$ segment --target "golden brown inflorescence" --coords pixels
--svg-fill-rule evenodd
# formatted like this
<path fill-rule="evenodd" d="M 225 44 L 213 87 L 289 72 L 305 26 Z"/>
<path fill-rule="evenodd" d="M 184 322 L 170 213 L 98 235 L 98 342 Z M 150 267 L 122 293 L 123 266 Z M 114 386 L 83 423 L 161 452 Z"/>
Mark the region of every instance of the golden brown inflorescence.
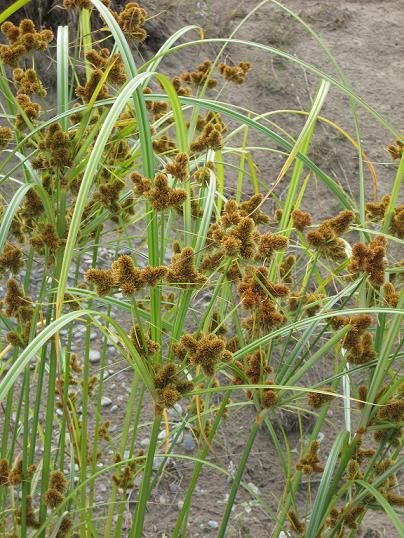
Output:
<path fill-rule="evenodd" d="M 175 403 L 179 401 L 185 393 L 191 391 L 193 387 L 193 383 L 181 376 L 175 364 L 171 362 L 166 364 L 165 366 L 155 365 L 154 382 L 156 388 L 157 398 L 155 405 L 155 410 L 156 414 L 161 414 L 164 408 L 168 408 L 173 407 Z"/>
<path fill-rule="evenodd" d="M 139 325 L 134 325 L 131 329 L 129 335 L 130 339 L 139 355 L 144 358 L 149 359 L 159 351 L 160 346 L 150 338 L 150 334 L 144 332 Z"/>
<path fill-rule="evenodd" d="M 171 175 L 175 178 L 182 182 L 186 181 L 189 177 L 189 158 L 187 154 L 180 151 L 175 157 L 174 161 L 166 164 L 165 169 L 167 173 Z"/>
<path fill-rule="evenodd" d="M 312 408 L 316 410 L 321 409 L 323 405 L 333 400 L 335 396 L 331 394 L 324 394 L 317 392 L 310 392 L 308 395 L 308 405 Z M 328 387 L 323 387 L 322 390 L 326 392 L 335 392 Z"/>
<path fill-rule="evenodd" d="M 324 471 L 324 467 L 320 463 L 320 459 L 318 455 L 319 448 L 320 446 L 318 441 L 312 441 L 308 452 L 306 456 L 301 457 L 295 467 L 304 474 L 309 475 L 313 473 L 321 473 Z"/>
<path fill-rule="evenodd" d="M 0 149 L 3 149 L 7 147 L 13 138 L 13 134 L 11 129 L 9 127 L 1 126 L 0 127 Z"/>
<path fill-rule="evenodd" d="M 389 144 L 386 148 L 393 160 L 400 159 L 404 151 L 404 144 L 401 140 L 397 139 L 394 144 Z"/>
<path fill-rule="evenodd" d="M 370 283 L 376 287 L 382 286 L 385 280 L 385 271 L 387 266 L 386 259 L 386 249 L 387 241 L 384 236 L 376 236 L 369 244 L 368 246 L 361 242 L 353 245 L 352 252 L 352 258 L 349 267 L 350 272 L 355 276 L 361 273 L 368 274 Z"/>
<path fill-rule="evenodd" d="M 42 98 L 46 96 L 47 93 L 40 80 L 36 71 L 32 68 L 23 69 L 21 68 L 15 68 L 13 71 L 13 80 L 18 92 L 28 95 L 36 95 Z"/>
<path fill-rule="evenodd" d="M 120 13 L 113 13 L 116 19 L 123 32 L 130 38 L 136 41 L 141 42 L 145 40 L 147 36 L 147 33 L 143 26 L 146 20 L 147 14 L 146 10 L 144 9 L 138 4 L 134 2 L 129 2 Z"/>
<path fill-rule="evenodd" d="M 7 241 L 4 246 L 3 250 L 0 256 L 0 276 L 3 276 L 7 270 L 13 274 L 18 274 L 24 266 L 24 261 L 23 259 L 24 255 L 22 250 L 15 246 L 11 243 Z"/>
<path fill-rule="evenodd" d="M 186 191 L 182 189 L 177 189 L 169 186 L 167 176 L 163 173 L 158 173 L 154 179 L 153 188 L 145 192 L 145 196 L 149 199 L 153 208 L 157 211 L 163 211 L 172 208 L 178 208 L 184 203 L 187 197 Z"/>
<path fill-rule="evenodd" d="M 153 287 L 157 285 L 159 281 L 166 276 L 168 269 L 162 266 L 154 267 L 148 266 L 141 269 L 135 266 L 132 258 L 128 255 L 122 255 L 117 260 L 112 263 L 111 269 L 103 269 L 93 268 L 88 270 L 85 274 L 86 280 L 96 286 L 96 293 L 101 296 L 105 296 L 112 292 L 114 288 L 118 288 L 126 295 L 132 295 L 139 290 L 148 286 Z"/>
<path fill-rule="evenodd" d="M 244 83 L 246 79 L 247 74 L 251 66 L 250 62 L 246 61 L 240 61 L 238 65 L 234 66 L 224 63 L 220 63 L 218 66 L 219 71 L 222 75 L 226 81 L 229 81 L 239 85 Z"/>
<path fill-rule="evenodd" d="M 44 495 L 44 500 L 46 504 L 49 508 L 54 509 L 63 502 L 67 488 L 67 481 L 62 471 L 53 471 L 50 476 L 50 479 L 48 488 Z"/>
<path fill-rule="evenodd" d="M 225 340 L 212 333 L 198 333 L 196 334 L 187 334 L 182 336 L 179 341 L 174 347 L 174 351 L 181 360 L 185 359 L 192 365 L 201 367 L 206 376 L 213 377 L 216 366 L 223 362 L 229 362 L 232 358 L 232 354 L 226 348 Z"/>
<path fill-rule="evenodd" d="M 387 212 L 391 199 L 389 195 L 385 195 L 380 202 L 370 202 L 365 205 L 366 217 L 373 222 L 379 222 L 383 224 L 386 217 Z M 391 219 L 389 226 L 389 232 L 393 235 L 401 239 L 404 238 L 404 204 L 402 204 L 392 208 Z"/>
<path fill-rule="evenodd" d="M 373 344 L 373 338 L 371 333 L 367 330 L 370 326 L 372 322 L 372 316 L 364 314 L 349 317 L 337 316 L 332 322 L 333 328 L 337 330 L 347 325 L 351 325 L 352 327 L 343 339 L 342 345 L 347 351 L 346 360 L 353 364 L 364 364 L 375 359 L 376 355 Z"/>
<path fill-rule="evenodd" d="M 20 59 L 27 54 L 36 51 L 43 51 L 47 49 L 49 44 L 54 38 L 53 32 L 48 29 L 42 29 L 37 32 L 33 21 L 29 19 L 22 19 L 18 26 L 9 21 L 4 22 L 1 27 L 1 31 L 8 41 L 8 45 L 0 45 L 0 56 L 4 63 L 14 68 Z"/>
<path fill-rule="evenodd" d="M 112 477 L 112 480 L 116 486 L 125 491 L 128 489 L 132 488 L 134 484 L 133 480 L 137 469 L 138 463 L 137 459 L 143 457 L 144 453 L 143 450 L 140 450 L 135 458 L 127 462 L 123 469 L 114 473 Z M 114 458 L 114 463 L 119 463 L 123 460 L 120 455 L 116 454 Z"/>
<path fill-rule="evenodd" d="M 310 213 L 306 212 L 303 211 L 299 209 L 296 209 L 292 211 L 293 224 L 297 231 L 303 232 L 306 227 L 311 225 L 311 217 Z"/>
<path fill-rule="evenodd" d="M 205 276 L 196 269 L 195 264 L 195 251 L 190 247 L 186 247 L 177 251 L 174 248 L 174 253 L 169 268 L 168 266 L 167 281 L 178 286 L 188 288 L 197 288 L 204 284 L 207 280 Z"/>
<path fill-rule="evenodd" d="M 326 220 L 318 226 L 318 229 L 308 232 L 307 239 L 311 246 L 319 250 L 324 255 L 334 260 L 339 261 L 346 259 L 346 251 L 345 242 L 339 237 L 349 230 L 350 226 L 354 220 L 354 215 L 352 211 L 345 210 L 341 212 L 335 217 Z"/>
<path fill-rule="evenodd" d="M 304 535 L 306 526 L 304 522 L 299 519 L 298 515 L 294 510 L 290 510 L 288 513 L 288 517 L 290 522 L 290 530 L 295 533 L 299 536 L 303 537 Z"/>

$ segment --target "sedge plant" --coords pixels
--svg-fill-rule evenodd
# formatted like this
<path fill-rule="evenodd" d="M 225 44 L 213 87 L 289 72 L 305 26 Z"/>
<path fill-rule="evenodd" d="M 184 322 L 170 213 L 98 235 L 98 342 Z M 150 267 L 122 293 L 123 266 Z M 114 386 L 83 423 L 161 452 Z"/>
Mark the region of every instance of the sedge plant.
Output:
<path fill-rule="evenodd" d="M 404 145 L 397 130 L 350 88 L 330 49 L 301 18 L 275 0 L 262 1 L 227 38 L 204 39 L 200 27 L 182 27 L 145 63 L 136 49 L 147 37 L 148 12 L 133 1 L 116 11 L 109 0 L 63 0 L 67 23 L 54 31 L 40 28 L 20 13 L 27 1 L 17 1 L 1 14 L 1 179 L 0 270 L 2 278 L 0 377 L 1 428 L 0 457 L 0 531 L 2 536 L 138 538 L 149 533 L 147 516 L 151 500 L 172 463 L 193 465 L 173 524 L 166 532 L 175 538 L 191 535 L 195 488 L 207 468 L 229 479 L 229 488 L 216 536 L 226 537 L 242 489 L 248 492 L 266 514 L 265 535 L 310 537 L 356 536 L 368 511 L 385 511 L 398 535 L 404 535 L 400 515 L 404 502 L 397 479 L 402 462 L 403 380 L 399 370 L 403 355 L 399 334 L 404 310 L 402 287 L 403 261 L 398 257 L 404 236 L 400 191 L 404 173 Z M 308 110 L 269 111 L 265 115 L 219 99 L 222 86 L 247 84 L 253 65 L 241 58 L 233 63 L 226 61 L 225 51 L 233 44 L 262 51 L 295 63 L 319 78 L 316 92 Z M 335 76 L 279 49 L 236 38 L 239 27 L 267 2 L 284 10 L 308 32 L 333 64 Z M 347 138 L 358 161 L 358 201 L 309 157 L 312 139 L 319 123 Z M 357 108 L 362 108 L 386 129 L 395 177 L 391 194 L 380 199 L 371 195 L 378 178 L 361 142 Z M 278 496 L 265 499 L 243 480 L 260 430 L 274 447 L 284 479 Z M 250 414 L 250 430 L 233 473 L 222 463 L 218 438 L 224 420 L 231 424 L 235 410 L 243 408 Z M 210 43 L 220 46 L 217 56 L 174 76 L 164 72 L 164 58 Z M 348 97 L 355 128 L 353 135 L 321 113 L 332 86 Z M 316 179 L 332 194 L 339 209 L 323 218 L 307 210 Z M 282 155 L 284 161 L 271 185 L 259 174 L 254 152 Z M 297 455 L 292 449 L 283 422 L 288 415 L 310 419 L 309 433 L 299 435 Z M 327 427 L 331 410 L 342 415 L 343 431 L 333 437 L 327 450 L 319 435 Z M 302 118 L 300 133 L 294 137 L 281 125 L 284 112 Z M 57 84 L 47 90 L 40 77 L 44 58 L 49 60 Z M 124 402 L 124 414 L 120 418 L 104 417 L 113 395 Z M 180 449 L 184 434 L 195 438 L 195 452 L 190 455 Z M 130 387 L 126 394 L 112 383 L 122 374 Z M 254 134 L 266 137 L 266 148 L 255 145 Z M 99 484 L 107 484 L 102 502 L 98 497 Z M 327 371 L 320 381 L 315 372 Z M 287 182 L 286 195 L 278 188 Z"/>

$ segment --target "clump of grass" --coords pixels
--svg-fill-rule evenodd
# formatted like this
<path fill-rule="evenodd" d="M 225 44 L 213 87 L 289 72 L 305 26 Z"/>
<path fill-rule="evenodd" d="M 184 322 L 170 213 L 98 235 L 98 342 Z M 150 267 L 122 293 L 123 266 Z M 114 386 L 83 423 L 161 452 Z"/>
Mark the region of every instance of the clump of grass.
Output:
<path fill-rule="evenodd" d="M 267 533 L 303 536 L 352 536 L 369 510 L 385 510 L 399 531 L 401 525 L 395 508 L 404 504 L 395 478 L 402 462 L 403 387 L 397 364 L 403 358 L 398 336 L 404 309 L 400 261 L 395 259 L 395 247 L 402 245 L 402 209 L 397 200 L 404 172 L 404 157 L 400 140 L 386 149 L 398 163 L 392 193 L 380 200 L 366 200 L 364 159 L 358 130 L 356 141 L 332 122 L 352 143 L 359 158 L 359 203 L 349 197 L 339 184 L 308 158 L 311 140 L 331 83 L 350 96 L 354 115 L 360 104 L 397 138 L 396 130 L 348 87 L 335 61 L 340 81 L 292 56 L 260 44 L 245 42 L 314 71 L 322 80 L 297 140 L 279 135 L 249 112 L 242 113 L 216 100 L 222 84 L 246 84 L 255 66 L 241 58 L 233 64 L 222 62 L 221 54 L 233 38 L 208 40 L 223 43 L 220 54 L 171 79 L 159 68 L 165 57 L 202 42 L 175 43 L 189 28 L 177 32 L 148 63 L 137 65 L 130 45 L 146 40 L 148 13 L 133 1 L 116 13 L 108 0 L 64 1 L 67 23 L 71 10 L 79 12 L 80 32 L 59 26 L 56 36 L 25 18 L 17 26 L 3 18 L 0 85 L 4 102 L 0 131 L 2 208 L 0 231 L 0 268 L 3 290 L 0 316 L 3 332 L 0 369 L 1 428 L 0 459 L 0 529 L 5 536 L 123 536 L 129 490 L 136 500 L 127 536 L 141 537 L 151 492 L 164 476 L 168 458 L 180 460 L 179 440 L 187 427 L 196 435 L 197 448 L 182 507 L 170 536 L 185 536 L 192 517 L 192 496 L 210 454 L 217 451 L 216 437 L 223 419 L 232 420 L 232 394 L 241 395 L 241 405 L 251 412 L 251 428 L 233 478 L 217 536 L 224 537 L 258 430 L 265 428 L 284 474 L 283 493 L 268 503 L 259 498 L 271 523 Z M 104 373 L 112 346 L 131 385 L 122 421 L 104 417 L 102 402 L 110 384 Z M 256 131 L 268 137 L 268 151 L 285 152 L 285 161 L 273 189 L 255 175 L 254 152 L 245 143 Z M 280 412 L 315 416 L 308 436 L 299 436 L 299 457 L 295 459 L 279 418 Z M 310 204 L 315 176 L 332 192 L 341 209 L 325 219 L 303 209 Z M 37 53 L 56 59 L 57 109 L 51 113 L 41 75 L 34 68 Z M 327 449 L 317 440 L 331 406 L 343 410 L 343 430 Z M 180 402 L 186 407 L 182 421 L 171 425 L 166 412 Z M 239 157 L 236 195 L 227 197 L 234 167 L 229 154 Z M 94 329 L 101 367 L 94 371 L 89 358 Z M 150 425 L 147 452 L 140 447 L 140 421 Z M 100 480 L 109 481 L 104 504 L 94 500 Z M 279 199 L 276 187 L 290 169 L 288 193 Z M 97 12 L 103 20 L 103 27 L 93 27 Z M 84 322 L 84 336 L 81 343 L 75 335 Z M 300 503 L 302 490 L 307 491 L 307 504 Z M 147 401 L 153 402 L 153 414 L 147 414 Z M 227 474 L 218 457 L 217 471 Z M 277 206 L 274 214 L 268 210 L 268 201 Z M 369 176 L 374 182 L 375 170 L 369 165 Z M 322 380 L 312 372 L 327 371 Z M 7 10 L 16 12 L 21 1 Z M 200 308 L 202 295 L 209 300 Z"/>

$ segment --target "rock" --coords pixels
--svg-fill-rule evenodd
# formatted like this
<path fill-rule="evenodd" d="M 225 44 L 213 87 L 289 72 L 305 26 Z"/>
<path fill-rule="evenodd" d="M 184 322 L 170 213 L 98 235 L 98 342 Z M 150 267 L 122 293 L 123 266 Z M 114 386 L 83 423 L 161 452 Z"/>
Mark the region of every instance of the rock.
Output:
<path fill-rule="evenodd" d="M 140 444 L 142 448 L 146 448 L 150 444 L 150 440 L 149 438 L 145 438 L 141 440 Z"/>
<path fill-rule="evenodd" d="M 177 503 L 177 506 L 178 510 L 181 510 L 184 504 L 184 501 L 183 500 L 179 500 Z"/>
<path fill-rule="evenodd" d="M 161 440 L 167 439 L 166 438 L 166 432 L 165 430 L 161 430 L 158 435 L 158 439 Z"/>
<path fill-rule="evenodd" d="M 119 408 L 118 405 L 114 404 L 116 405 L 113 405 L 111 408 L 111 412 L 115 412 L 118 411 Z"/>
<path fill-rule="evenodd" d="M 188 433 L 184 434 L 183 442 L 183 446 L 185 450 L 190 452 L 194 451 L 196 447 L 196 443 L 194 438 L 192 434 Z"/>
<path fill-rule="evenodd" d="M 249 481 L 248 486 L 256 495 L 259 495 L 259 489 L 254 483 L 250 482 Z"/>
<path fill-rule="evenodd" d="M 89 352 L 89 359 L 90 363 L 94 364 L 100 362 L 101 358 L 101 353 L 97 350 L 92 350 L 92 348 Z"/>
<path fill-rule="evenodd" d="M 110 398 L 106 397 L 102 397 L 101 402 L 101 406 L 104 407 L 110 407 L 108 406 L 112 405 L 112 400 Z"/>
<path fill-rule="evenodd" d="M 173 482 L 169 484 L 169 488 L 171 492 L 175 494 L 179 492 L 179 487 L 177 483 Z"/>
<path fill-rule="evenodd" d="M 207 527 L 210 529 L 218 529 L 219 527 L 219 522 L 215 520 L 209 520 L 207 524 Z"/>

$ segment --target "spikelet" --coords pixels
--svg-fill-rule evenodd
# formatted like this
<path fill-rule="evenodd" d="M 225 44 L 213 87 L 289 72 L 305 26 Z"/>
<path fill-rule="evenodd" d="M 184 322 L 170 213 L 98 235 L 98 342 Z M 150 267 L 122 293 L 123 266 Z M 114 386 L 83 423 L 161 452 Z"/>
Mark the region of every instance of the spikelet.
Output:
<path fill-rule="evenodd" d="M 296 465 L 297 469 L 303 472 L 303 474 L 309 475 L 313 473 L 321 473 L 324 471 L 324 467 L 320 464 L 320 460 L 318 455 L 319 445 L 318 441 L 312 441 L 308 452 L 306 456 L 301 457 Z"/>
<path fill-rule="evenodd" d="M 189 177 L 189 158 L 186 153 L 180 152 L 175 157 L 174 161 L 166 164 L 165 169 L 167 173 L 172 175 L 175 178 L 182 182 L 186 181 Z"/>
<path fill-rule="evenodd" d="M 393 308 L 396 308 L 398 304 L 400 295 L 399 294 L 396 290 L 391 282 L 386 282 L 383 286 L 383 292 L 385 301 Z"/>
<path fill-rule="evenodd" d="M 176 365 L 173 363 L 168 363 L 164 366 L 157 365 L 155 368 L 154 381 L 157 394 L 157 399 L 155 403 L 155 410 L 156 414 L 161 414 L 164 408 L 169 408 L 174 406 L 182 397 L 186 393 L 192 390 L 193 386 L 192 382 L 180 378 Z"/>
<path fill-rule="evenodd" d="M 227 362 L 232 359 L 232 354 L 226 348 L 226 344 L 224 340 L 213 333 L 201 333 L 193 335 L 188 334 L 181 337 L 177 345 L 174 349 L 175 353 L 180 355 L 185 354 L 189 363 L 195 366 L 200 366 L 205 374 L 209 377 L 214 376 L 215 367 L 221 362 Z"/>
<path fill-rule="evenodd" d="M 187 197 L 186 191 L 182 189 L 176 189 L 169 186 L 167 176 L 162 173 L 158 173 L 154 179 L 154 187 L 145 193 L 145 194 L 150 200 L 153 207 L 156 211 L 162 211 L 172 207 L 176 208 L 182 205 L 185 201 Z"/>
<path fill-rule="evenodd" d="M 77 9 L 92 9 L 93 5 L 91 1 L 89 0 L 64 0 L 63 3 L 63 7 L 70 10 Z"/>
<path fill-rule="evenodd" d="M 98 51 L 93 49 L 87 52 L 86 57 L 88 61 L 92 64 L 94 68 L 106 71 L 105 70 L 111 65 L 113 66 L 108 70 L 107 81 L 111 84 L 119 86 L 126 82 L 127 77 L 120 53 L 112 55 L 108 48 L 102 48 Z"/>
<path fill-rule="evenodd" d="M 5 271 L 9 271 L 14 274 L 18 274 L 24 266 L 23 256 L 23 252 L 19 248 L 15 246 L 11 243 L 7 241 L 4 246 L 3 251 L 0 256 L 0 276 L 2 276 Z"/>
<path fill-rule="evenodd" d="M 393 160 L 400 159 L 404 151 L 404 144 L 401 140 L 397 140 L 396 139 L 395 144 L 389 144 L 386 148 L 390 155 Z"/>
<path fill-rule="evenodd" d="M 386 244 L 387 242 L 384 236 L 376 236 L 367 246 L 363 243 L 356 243 L 352 249 L 352 257 L 349 269 L 352 275 L 356 275 L 360 273 L 368 274 L 370 283 L 375 287 L 379 287 L 383 285 L 385 279 L 386 261 Z"/>
<path fill-rule="evenodd" d="M 229 81 L 239 85 L 243 84 L 245 82 L 247 74 L 251 66 L 251 64 L 247 61 L 242 61 L 236 66 L 232 66 L 228 64 L 224 63 L 220 63 L 218 66 L 219 71 L 222 75 L 226 81 Z"/>
<path fill-rule="evenodd" d="M 113 272 L 109 269 L 105 269 L 91 268 L 85 272 L 85 277 L 88 282 L 94 284 L 96 288 L 97 295 L 101 296 L 105 296 L 110 294 L 113 290 L 115 286 L 115 280 Z"/>
<path fill-rule="evenodd" d="M 297 231 L 303 232 L 306 227 L 311 225 L 311 217 L 310 213 L 302 211 L 300 209 L 296 209 L 292 212 L 293 224 Z"/>
<path fill-rule="evenodd" d="M 13 135 L 12 130 L 8 127 L 0 126 L 0 149 L 3 149 L 7 147 L 12 139 L 13 139 Z"/>
<path fill-rule="evenodd" d="M 135 186 L 133 192 L 134 190 L 134 194 L 140 196 L 146 194 L 151 188 L 151 184 L 150 179 L 144 178 L 137 172 L 133 172 L 130 176 L 131 181 L 133 182 Z"/>
<path fill-rule="evenodd" d="M 41 108 L 39 104 L 32 102 L 29 96 L 25 94 L 21 93 L 16 95 L 16 101 L 23 111 L 25 115 L 31 122 L 39 118 L 41 112 Z M 16 116 L 16 125 L 17 129 L 23 130 L 26 126 L 26 120 L 20 112 Z"/>
<path fill-rule="evenodd" d="M 289 241 L 286 236 L 278 235 L 269 232 L 261 235 L 258 249 L 258 254 L 256 258 L 270 260 L 274 252 L 286 249 L 288 247 Z"/>
<path fill-rule="evenodd" d="M 258 306 L 270 296 L 277 298 L 287 296 L 289 292 L 289 288 L 285 285 L 272 283 L 268 278 L 269 272 L 267 268 L 263 266 L 256 268 L 252 266 L 249 266 L 246 271 L 243 279 L 238 287 L 238 292 L 240 293 L 243 305 L 247 308 Z"/>
<path fill-rule="evenodd" d="M 36 30 L 33 21 L 29 19 L 22 19 L 18 27 L 9 21 L 2 24 L 1 31 L 9 42 L 9 45 L 0 45 L 0 57 L 7 66 L 15 67 L 20 59 L 28 53 L 36 51 L 43 51 L 47 49 L 49 44 L 54 38 L 53 32 L 48 29 Z"/>
<path fill-rule="evenodd" d="M 0 487 L 3 486 L 7 486 L 9 482 L 8 481 L 9 472 L 10 472 L 8 460 L 4 458 L 0 458 Z"/>
<path fill-rule="evenodd" d="M 147 36 L 147 31 L 143 28 L 147 15 L 146 11 L 134 2 L 129 2 L 120 13 L 115 15 L 116 20 L 124 33 L 130 38 L 136 41 L 141 42 L 145 40 Z"/>
<path fill-rule="evenodd" d="M 207 281 L 206 277 L 197 271 L 194 260 L 195 256 L 194 250 L 190 247 L 186 247 L 179 252 L 175 252 L 172 258 L 171 263 L 168 269 L 167 278 L 168 282 L 187 288 L 195 288 L 202 285 Z"/>
<path fill-rule="evenodd" d="M 159 351 L 160 346 L 150 338 L 150 335 L 141 330 L 140 325 L 134 325 L 130 330 L 129 337 L 139 355 L 142 357 L 149 359 Z"/>
<path fill-rule="evenodd" d="M 294 510 L 290 510 L 288 513 L 288 517 L 290 522 L 290 528 L 292 532 L 296 533 L 300 536 L 303 536 L 305 531 L 306 527 L 304 522 L 300 520 L 297 514 Z"/>
<path fill-rule="evenodd" d="M 101 86 L 97 88 L 103 76 L 102 70 L 98 68 L 91 70 L 90 77 L 87 82 L 83 85 L 78 85 L 76 89 L 76 96 L 81 97 L 84 103 L 88 103 L 93 96 L 97 89 L 97 100 L 105 99 L 109 97 L 108 91 L 105 83 L 101 84 Z"/>
<path fill-rule="evenodd" d="M 312 408 L 316 410 L 321 409 L 322 406 L 327 403 L 333 400 L 334 396 L 330 394 L 323 394 L 316 392 L 309 392 L 308 397 L 308 405 Z M 328 387 L 323 387 L 322 390 L 329 392 L 334 392 L 333 390 Z"/>
<path fill-rule="evenodd" d="M 212 70 L 212 63 L 210 60 L 206 60 L 197 66 L 196 70 L 183 73 L 180 77 L 182 81 L 191 84 L 196 87 L 202 86 L 206 83 L 208 88 L 213 88 L 217 86 L 217 80 L 211 78 Z"/>

